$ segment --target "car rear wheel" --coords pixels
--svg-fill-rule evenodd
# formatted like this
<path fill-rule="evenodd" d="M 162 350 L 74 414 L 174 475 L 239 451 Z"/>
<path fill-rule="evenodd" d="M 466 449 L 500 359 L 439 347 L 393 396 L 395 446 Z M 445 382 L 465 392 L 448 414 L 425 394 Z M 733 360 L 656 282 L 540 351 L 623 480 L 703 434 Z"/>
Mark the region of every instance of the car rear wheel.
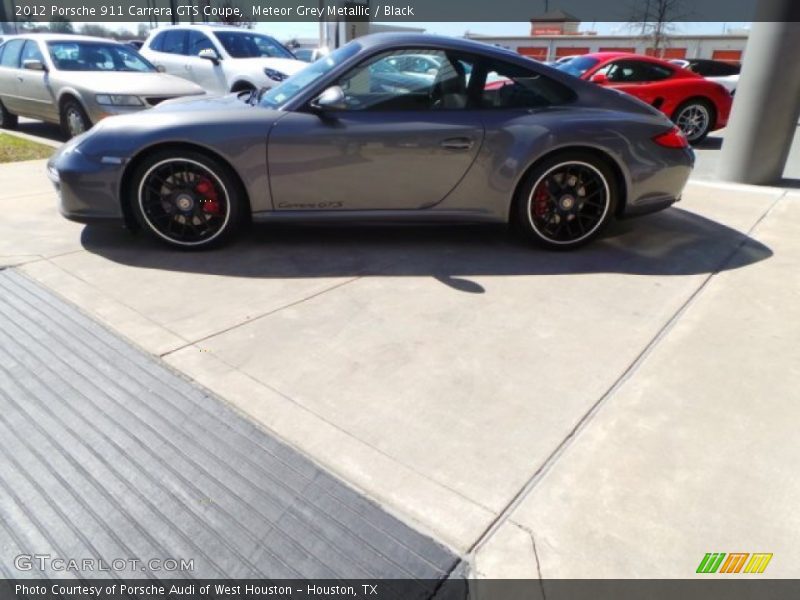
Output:
<path fill-rule="evenodd" d="M 618 188 L 613 173 L 606 162 L 591 154 L 580 152 L 569 152 L 552 157 L 534 168 L 521 188 L 517 203 L 517 222 L 526 237 L 539 245 L 552 249 L 567 250 L 586 244 L 601 232 L 614 215 L 618 201 Z"/>
<path fill-rule="evenodd" d="M 140 225 L 156 238 L 172 246 L 187 249 L 200 249 L 218 245 L 230 238 L 240 224 L 245 203 L 244 193 L 237 178 L 226 165 L 215 159 L 199 152 L 183 151 L 178 154 L 171 152 L 158 152 L 148 158 L 136 168 L 131 180 L 133 192 L 132 208 Z"/>
<path fill-rule="evenodd" d="M 62 131 L 69 138 L 79 135 L 87 131 L 92 127 L 92 123 L 81 105 L 76 99 L 68 99 L 62 105 L 60 118 Z"/>
<path fill-rule="evenodd" d="M 8 111 L 2 102 L 0 100 L 0 128 L 7 129 L 16 129 L 18 125 L 18 117 Z"/>
<path fill-rule="evenodd" d="M 715 112 L 712 106 L 705 100 L 696 99 L 687 101 L 676 109 L 672 120 L 684 133 L 690 143 L 695 144 L 700 142 L 705 139 L 710 132 L 714 124 L 715 118 Z"/>

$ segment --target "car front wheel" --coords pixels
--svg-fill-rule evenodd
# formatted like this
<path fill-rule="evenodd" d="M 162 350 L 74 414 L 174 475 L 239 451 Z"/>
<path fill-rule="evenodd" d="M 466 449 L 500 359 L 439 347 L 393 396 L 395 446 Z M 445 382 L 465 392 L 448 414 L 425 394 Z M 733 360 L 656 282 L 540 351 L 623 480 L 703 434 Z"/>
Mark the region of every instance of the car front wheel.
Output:
<path fill-rule="evenodd" d="M 618 201 L 618 186 L 611 170 L 606 162 L 591 154 L 579 152 L 568 152 L 550 158 L 535 167 L 525 180 L 517 199 L 517 223 L 525 236 L 539 245 L 552 249 L 567 250 L 586 244 L 601 232 L 614 215 Z"/>
<path fill-rule="evenodd" d="M 132 208 L 140 225 L 156 238 L 172 246 L 187 249 L 201 249 L 218 245 L 230 238 L 241 222 L 244 203 L 244 193 L 236 177 L 227 166 L 218 160 L 198 152 L 184 151 L 179 154 L 171 152 L 157 152 L 138 165 L 132 177 Z"/>
<path fill-rule="evenodd" d="M 690 100 L 678 107 L 675 112 L 672 120 L 683 132 L 690 143 L 696 144 L 704 140 L 711 131 L 714 124 L 715 113 L 713 108 L 706 100 Z"/>
<path fill-rule="evenodd" d="M 68 99 L 62 104 L 60 119 L 62 131 L 69 138 L 77 136 L 87 131 L 92 127 L 92 123 L 80 103 L 74 99 Z"/>

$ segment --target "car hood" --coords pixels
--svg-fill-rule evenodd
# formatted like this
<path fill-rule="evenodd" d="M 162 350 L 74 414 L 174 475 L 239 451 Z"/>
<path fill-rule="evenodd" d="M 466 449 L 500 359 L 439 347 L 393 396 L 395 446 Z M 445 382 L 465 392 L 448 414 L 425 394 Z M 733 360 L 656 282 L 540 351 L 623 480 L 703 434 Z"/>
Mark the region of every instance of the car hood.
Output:
<path fill-rule="evenodd" d="M 262 141 L 274 122 L 287 114 L 285 112 L 251 105 L 238 99 L 237 95 L 231 94 L 224 96 L 216 96 L 165 101 L 156 107 L 141 112 L 109 117 L 102 120 L 81 137 L 81 152 L 91 156 L 110 154 L 117 156 L 129 156 L 142 147 L 161 142 L 189 142 L 212 148 L 222 140 L 237 136 L 242 137 L 244 131 Z"/>
<path fill-rule="evenodd" d="M 257 71 L 269 68 L 279 71 L 288 75 L 292 75 L 306 67 L 308 63 L 294 59 L 274 58 L 261 57 L 257 58 L 248 58 L 236 59 L 237 67 L 241 67 L 245 70 L 252 70 Z"/>
<path fill-rule="evenodd" d="M 191 97 L 182 97 L 169 100 L 161 103 L 152 109 L 150 113 L 168 113 L 172 114 L 181 113 L 191 113 L 204 112 L 215 113 L 219 111 L 220 116 L 224 116 L 226 112 L 252 111 L 256 108 L 239 98 L 238 92 L 225 95 L 207 95 L 201 98 Z"/>
<path fill-rule="evenodd" d="M 111 72 L 83 71 L 81 72 L 60 72 L 59 77 L 65 84 L 74 86 L 97 93 L 116 94 L 127 94 L 143 96 L 176 96 L 205 94 L 203 88 L 187 80 L 161 73 Z"/>

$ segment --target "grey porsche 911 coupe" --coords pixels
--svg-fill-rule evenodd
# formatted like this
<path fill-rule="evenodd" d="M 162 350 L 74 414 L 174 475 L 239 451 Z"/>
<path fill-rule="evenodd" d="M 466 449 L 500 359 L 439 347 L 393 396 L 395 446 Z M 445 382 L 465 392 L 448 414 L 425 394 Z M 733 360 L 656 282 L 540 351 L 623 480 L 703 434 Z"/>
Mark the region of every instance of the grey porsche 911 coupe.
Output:
<path fill-rule="evenodd" d="M 583 81 L 502 49 L 466 40 L 414 34 L 378 34 L 360 38 L 313 63 L 278 86 L 264 92 L 168 101 L 137 115 L 111 117 L 64 145 L 48 164 L 48 172 L 60 194 L 62 214 L 80 222 L 119 221 L 134 229 L 139 228 L 178 248 L 204 248 L 230 238 L 245 221 L 370 220 L 511 222 L 531 240 L 550 248 L 573 248 L 597 236 L 612 218 L 656 212 L 678 201 L 695 159 L 683 134 L 661 112 L 629 96 Z M 403 71 L 402 55 L 430 58 L 431 70 Z"/>

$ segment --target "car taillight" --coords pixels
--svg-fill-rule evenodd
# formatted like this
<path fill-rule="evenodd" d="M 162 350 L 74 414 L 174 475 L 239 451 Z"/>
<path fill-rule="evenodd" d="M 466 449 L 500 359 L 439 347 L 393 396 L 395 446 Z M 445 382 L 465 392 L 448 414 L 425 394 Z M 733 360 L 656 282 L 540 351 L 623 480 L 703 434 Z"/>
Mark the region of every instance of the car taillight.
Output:
<path fill-rule="evenodd" d="M 689 142 L 685 135 L 679 127 L 675 126 L 670 130 L 653 138 L 653 141 L 660 146 L 670 148 L 689 148 Z"/>

